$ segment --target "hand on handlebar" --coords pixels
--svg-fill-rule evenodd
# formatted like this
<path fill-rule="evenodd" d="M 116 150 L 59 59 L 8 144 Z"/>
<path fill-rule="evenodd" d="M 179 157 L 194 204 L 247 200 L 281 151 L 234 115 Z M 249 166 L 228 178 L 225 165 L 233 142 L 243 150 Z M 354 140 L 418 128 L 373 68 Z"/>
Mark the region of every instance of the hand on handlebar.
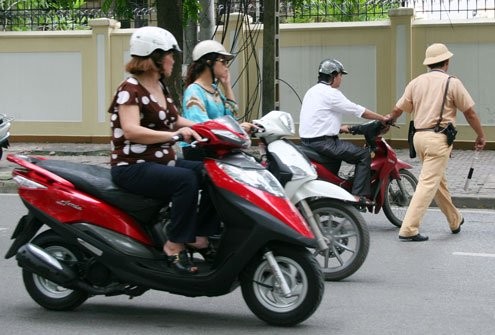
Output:
<path fill-rule="evenodd" d="M 176 131 L 172 138 L 174 142 L 180 141 L 184 141 L 189 143 L 193 141 L 201 141 L 202 139 L 200 135 L 195 131 L 192 129 L 188 127 L 183 127 Z"/>
<path fill-rule="evenodd" d="M 387 127 L 392 126 L 397 128 L 401 128 L 400 127 L 396 125 L 396 119 L 391 116 L 393 115 L 389 114 L 384 116 L 385 120 L 381 122 Z"/>
<path fill-rule="evenodd" d="M 253 123 L 248 122 L 244 122 L 240 124 L 240 125 L 248 135 L 255 133 L 260 131 L 260 126 L 257 125 Z"/>
<path fill-rule="evenodd" d="M 351 129 L 351 128 L 353 128 L 348 125 L 341 125 L 339 132 L 340 133 L 352 133 Z"/>

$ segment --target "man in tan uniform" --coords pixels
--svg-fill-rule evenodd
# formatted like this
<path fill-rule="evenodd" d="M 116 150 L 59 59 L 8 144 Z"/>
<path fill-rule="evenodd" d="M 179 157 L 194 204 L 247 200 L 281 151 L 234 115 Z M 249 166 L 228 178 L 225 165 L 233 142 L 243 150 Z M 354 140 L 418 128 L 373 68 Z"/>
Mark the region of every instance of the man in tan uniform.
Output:
<path fill-rule="evenodd" d="M 450 121 L 455 127 L 457 110 L 461 111 L 469 124 L 477 134 L 475 142 L 475 150 L 482 150 L 485 145 L 485 136 L 479 119 L 474 110 L 474 101 L 459 79 L 450 76 L 442 117 L 440 117 L 448 76 L 447 72 L 450 59 L 453 55 L 444 44 L 436 43 L 427 48 L 423 64 L 429 67 L 429 71 L 413 79 L 406 87 L 403 95 L 396 104 L 389 117 L 394 120 L 400 116 L 403 111 L 411 113 L 417 130 L 413 140 L 418 157 L 422 163 L 422 167 L 417 186 L 399 232 L 399 239 L 406 241 L 422 242 L 428 240 L 428 236 L 419 234 L 419 227 L 426 211 L 433 199 L 445 215 L 452 233 L 459 233 L 464 220 L 462 215 L 452 202 L 445 175 L 446 169 L 453 145 L 447 145 L 447 137 L 444 130 Z M 440 120 L 439 128 L 435 129 L 439 121 Z"/>

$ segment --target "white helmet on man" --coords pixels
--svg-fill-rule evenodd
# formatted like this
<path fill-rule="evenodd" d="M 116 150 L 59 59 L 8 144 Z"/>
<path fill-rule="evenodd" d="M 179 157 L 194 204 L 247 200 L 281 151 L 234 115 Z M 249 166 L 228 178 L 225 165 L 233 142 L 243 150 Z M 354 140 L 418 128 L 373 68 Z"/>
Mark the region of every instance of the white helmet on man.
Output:
<path fill-rule="evenodd" d="M 173 50 L 181 52 L 181 50 L 175 37 L 168 31 L 162 28 L 158 27 L 146 26 L 148 27 L 142 27 L 136 30 L 132 35 L 130 41 L 130 52 L 131 56 L 148 56 L 154 51 L 158 49 L 165 51 Z"/>
<path fill-rule="evenodd" d="M 225 47 L 220 43 L 214 40 L 203 40 L 197 44 L 194 48 L 192 52 L 192 60 L 195 61 L 199 60 L 203 56 L 211 53 L 215 53 L 223 56 L 224 59 L 229 60 L 233 59 L 234 55 L 226 51 Z"/>

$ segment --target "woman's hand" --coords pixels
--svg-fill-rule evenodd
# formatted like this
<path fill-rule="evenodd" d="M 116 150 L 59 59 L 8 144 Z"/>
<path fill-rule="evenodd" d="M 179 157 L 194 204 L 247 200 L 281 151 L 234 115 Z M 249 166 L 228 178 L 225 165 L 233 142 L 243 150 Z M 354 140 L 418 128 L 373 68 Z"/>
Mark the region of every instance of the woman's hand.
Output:
<path fill-rule="evenodd" d="M 217 78 L 224 88 L 231 88 L 231 85 L 230 72 L 228 68 L 223 71 L 217 75 Z"/>
<path fill-rule="evenodd" d="M 202 140 L 201 136 L 195 131 L 192 129 L 188 127 L 182 127 L 174 133 L 174 136 L 178 135 L 182 136 L 184 141 L 189 143 L 195 140 L 199 141 Z"/>

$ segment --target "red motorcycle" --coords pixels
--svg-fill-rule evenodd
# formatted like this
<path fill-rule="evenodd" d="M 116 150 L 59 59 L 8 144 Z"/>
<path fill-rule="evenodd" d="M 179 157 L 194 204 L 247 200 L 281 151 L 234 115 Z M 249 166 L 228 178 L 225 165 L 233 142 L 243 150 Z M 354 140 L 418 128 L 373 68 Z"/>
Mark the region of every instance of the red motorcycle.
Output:
<path fill-rule="evenodd" d="M 7 159 L 19 165 L 12 173 L 19 186 L 18 192 L 28 211 L 20 220 L 12 236 L 13 242 L 5 257 L 10 258 L 15 256 L 21 269 L 25 287 L 32 299 L 43 307 L 52 310 L 72 310 L 94 295 L 126 295 L 136 297 L 151 289 L 187 296 L 219 296 L 231 292 L 240 285 L 243 297 L 252 312 L 267 323 L 280 326 L 295 325 L 310 317 L 320 304 L 324 290 L 323 276 L 319 265 L 309 250 L 317 247 L 314 236 L 302 217 L 286 196 L 281 185 L 267 170 L 239 151 L 250 143 L 249 138 L 231 116 L 198 124 L 193 127 L 207 142 L 199 142 L 213 157 L 204 159 L 207 187 L 201 192 L 208 192 L 223 225 L 222 232 L 217 243 L 217 254 L 213 264 L 194 258 L 200 272 L 194 275 L 177 273 L 168 263 L 162 247 L 166 239 L 166 230 L 170 209 L 161 202 L 126 192 L 112 183 L 110 170 L 105 167 L 10 154 Z"/>
<path fill-rule="evenodd" d="M 363 124 L 349 127 L 350 133 L 364 135 L 366 142 L 365 146 L 369 149 L 372 155 L 371 172 L 371 198 L 373 205 L 361 207 L 362 210 L 377 213 L 383 208 L 384 214 L 394 226 L 400 227 L 418 182 L 416 177 L 409 170 L 413 166 L 397 158 L 397 154 L 381 135 L 387 128 L 378 121 L 371 121 Z M 309 147 L 301 145 L 300 147 L 317 170 L 318 178 L 340 186 L 349 191 L 352 190 L 354 169 L 350 169 L 346 174 L 340 172 L 342 161 L 333 160 L 321 155 Z"/>

